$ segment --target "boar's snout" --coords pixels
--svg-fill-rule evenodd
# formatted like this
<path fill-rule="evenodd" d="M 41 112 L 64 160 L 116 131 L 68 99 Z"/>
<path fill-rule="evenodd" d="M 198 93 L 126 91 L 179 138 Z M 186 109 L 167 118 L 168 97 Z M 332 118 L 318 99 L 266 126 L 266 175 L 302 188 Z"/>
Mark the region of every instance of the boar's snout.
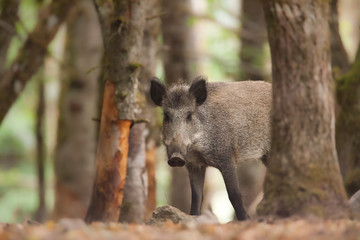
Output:
<path fill-rule="evenodd" d="M 185 161 L 181 155 L 177 153 L 174 153 L 168 161 L 168 164 L 172 167 L 181 167 L 185 165 Z"/>

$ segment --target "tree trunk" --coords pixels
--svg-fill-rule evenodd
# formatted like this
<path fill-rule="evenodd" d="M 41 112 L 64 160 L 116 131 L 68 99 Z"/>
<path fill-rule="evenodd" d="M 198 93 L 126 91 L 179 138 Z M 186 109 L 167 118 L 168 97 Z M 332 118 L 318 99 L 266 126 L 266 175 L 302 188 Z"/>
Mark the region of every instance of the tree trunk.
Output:
<path fill-rule="evenodd" d="M 165 13 L 162 17 L 162 30 L 163 42 L 166 48 L 163 58 L 166 84 L 170 85 L 175 83 L 180 79 L 188 81 L 190 76 L 189 69 L 189 53 L 190 46 L 188 37 L 190 30 L 187 24 L 187 19 L 190 6 L 189 0 L 181 1 L 162 0 L 162 9 Z M 171 187 L 170 204 L 184 212 L 190 213 L 191 196 L 190 185 L 186 168 L 182 167 L 183 168 L 172 168 L 172 178 Z"/>
<path fill-rule="evenodd" d="M 133 126 L 130 131 L 129 142 L 129 150 L 127 168 L 127 174 L 123 200 L 121 208 L 120 218 L 120 222 L 137 223 L 139 224 L 145 221 L 144 220 L 146 207 L 147 193 L 147 175 L 145 165 L 145 123 L 138 123 Z"/>
<path fill-rule="evenodd" d="M 350 66 L 347 53 L 344 47 L 340 34 L 339 30 L 338 15 L 338 0 L 331 0 L 330 5 L 331 12 L 329 21 L 330 33 L 331 58 L 332 70 L 335 77 L 337 77 L 345 73 L 349 70 Z"/>
<path fill-rule="evenodd" d="M 5 67 L 7 57 L 7 53 L 9 48 L 12 37 L 13 37 L 15 33 L 16 35 L 15 24 L 18 18 L 18 14 L 17 14 L 19 6 L 20 0 L 3 0 L 0 6 L 1 11 L 0 18 L 0 75 L 1 75 Z"/>
<path fill-rule="evenodd" d="M 35 213 L 35 217 L 36 221 L 43 222 L 45 221 L 46 215 L 45 189 L 45 153 L 44 134 L 44 130 L 45 122 L 44 124 L 45 110 L 45 104 L 44 81 L 44 77 L 42 73 L 39 80 L 39 85 L 38 89 L 39 93 L 37 106 L 36 123 L 36 148 L 37 156 L 36 160 L 38 181 L 38 196 L 39 202 L 38 207 Z"/>
<path fill-rule="evenodd" d="M 105 87 L 104 97 L 102 110 L 100 130 L 98 146 L 96 158 L 96 176 L 90 204 L 85 218 L 86 222 L 99 221 L 118 221 L 123 195 L 123 191 L 125 183 L 128 151 L 128 141 L 131 121 L 127 120 L 118 120 L 118 111 L 115 105 L 114 99 L 115 95 L 115 84 L 107 80 Z"/>
<path fill-rule="evenodd" d="M 360 189 L 360 95 L 360 43 L 357 56 L 353 66 L 347 74 L 337 80 L 336 86 L 338 103 L 341 107 L 338 116 L 336 124 L 336 136 L 339 160 L 343 176 L 345 180 L 345 187 L 349 196 L 352 196 L 356 191 Z"/>
<path fill-rule="evenodd" d="M 0 124 L 10 108 L 33 74 L 37 72 L 39 68 L 43 63 L 44 58 L 47 52 L 47 47 L 56 34 L 60 26 L 65 19 L 69 11 L 73 5 L 73 0 L 63 0 L 61 1 L 51 1 L 49 8 L 42 9 L 38 15 L 38 22 L 33 31 L 29 35 L 23 47 L 19 51 L 18 56 L 9 68 L 2 72 L 0 77 L 1 81 L 0 86 Z"/>
<path fill-rule="evenodd" d="M 155 177 L 156 159 L 157 159 L 156 152 L 157 147 L 160 145 L 160 128 L 157 110 L 153 107 L 151 99 L 149 95 L 150 87 L 150 79 L 155 76 L 159 49 L 158 39 L 160 32 L 160 20 L 159 13 L 161 12 L 160 7 L 160 0 L 147 0 L 148 4 L 146 6 L 146 22 L 144 32 L 142 51 L 144 67 L 141 76 L 141 88 L 144 93 L 147 100 L 147 106 L 145 111 L 147 120 L 149 121 L 146 126 L 147 130 L 146 141 L 146 169 L 148 177 L 148 195 L 146 205 L 145 220 L 149 219 L 156 207 L 156 181 Z"/>
<path fill-rule="evenodd" d="M 240 34 L 241 41 L 240 58 L 240 70 L 241 68 L 240 80 L 261 80 L 265 79 L 264 74 L 264 63 L 265 59 L 264 46 L 266 42 L 266 31 L 264 15 L 262 8 L 261 0 L 242 0 L 242 15 L 241 19 L 242 27 L 242 32 L 246 32 L 246 34 Z"/>
<path fill-rule="evenodd" d="M 58 219 L 66 217 L 69 218 L 83 218 L 89 205 L 93 181 L 95 176 L 96 127 L 96 123 L 92 120 L 97 114 L 97 89 L 98 85 L 97 78 L 99 73 L 99 69 L 91 70 L 94 67 L 99 66 L 102 53 L 102 41 L 100 29 L 96 12 L 92 3 L 90 0 L 77 2 L 67 21 L 67 38 L 66 40 L 64 65 L 62 71 L 61 89 L 60 98 L 57 146 L 55 156 L 55 202 L 53 218 Z"/>
<path fill-rule="evenodd" d="M 268 172 L 265 182 L 265 190 L 264 201 L 261 212 L 265 214 L 274 214 L 281 217 L 287 217 L 293 215 L 307 216 L 314 215 L 321 217 L 340 217 L 347 216 L 349 212 L 346 207 L 345 193 L 337 160 L 334 132 L 335 128 L 334 103 L 330 63 L 331 59 L 330 51 L 328 18 L 329 18 L 329 1 L 292 0 L 285 3 L 279 0 L 270 1 L 263 1 L 272 58 L 273 92 L 272 142 Z"/>
<path fill-rule="evenodd" d="M 104 75 L 106 80 L 98 146 L 96 161 L 96 177 L 90 204 L 85 220 L 88 222 L 97 221 L 118 221 L 121 206 L 126 175 L 126 171 L 129 143 L 128 144 L 130 127 L 131 123 L 141 120 L 142 109 L 145 105 L 145 99 L 139 90 L 138 85 L 138 81 L 139 69 L 142 65 L 140 57 L 145 19 L 144 8 L 145 0 L 135 1 L 124 0 L 120 1 L 96 1 L 98 12 L 101 21 L 105 50 L 104 68 L 105 67 Z"/>

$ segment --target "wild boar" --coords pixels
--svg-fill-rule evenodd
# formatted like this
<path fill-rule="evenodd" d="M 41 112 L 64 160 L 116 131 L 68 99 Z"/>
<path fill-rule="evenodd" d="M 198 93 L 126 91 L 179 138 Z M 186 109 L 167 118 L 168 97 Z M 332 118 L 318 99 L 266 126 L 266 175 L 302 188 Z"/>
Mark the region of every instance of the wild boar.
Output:
<path fill-rule="evenodd" d="M 155 104 L 163 108 L 162 140 L 166 148 L 168 159 L 168 164 L 173 167 L 181 167 L 185 165 L 189 174 L 192 198 L 190 215 L 200 215 L 202 202 L 205 171 L 208 166 L 214 167 L 220 170 L 224 180 L 229 199 L 233 206 L 238 220 L 244 220 L 248 218 L 243 202 L 239 187 L 237 172 L 237 165 L 249 161 L 262 161 L 265 165 L 270 148 L 270 123 L 271 101 L 271 84 L 261 81 L 223 82 L 208 82 L 201 76 L 193 80 L 191 84 L 181 83 L 166 87 L 156 77 L 151 80 L 150 96 Z"/>

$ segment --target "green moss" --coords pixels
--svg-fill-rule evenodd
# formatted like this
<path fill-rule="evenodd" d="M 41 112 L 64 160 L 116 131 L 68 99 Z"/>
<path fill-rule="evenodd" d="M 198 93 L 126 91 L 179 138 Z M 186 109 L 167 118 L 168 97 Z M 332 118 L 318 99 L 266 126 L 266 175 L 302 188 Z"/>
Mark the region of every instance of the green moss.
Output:
<path fill-rule="evenodd" d="M 131 62 L 133 63 L 129 63 L 129 68 L 133 71 L 134 71 L 139 68 L 144 66 L 141 64 L 143 63 L 137 62 Z"/>

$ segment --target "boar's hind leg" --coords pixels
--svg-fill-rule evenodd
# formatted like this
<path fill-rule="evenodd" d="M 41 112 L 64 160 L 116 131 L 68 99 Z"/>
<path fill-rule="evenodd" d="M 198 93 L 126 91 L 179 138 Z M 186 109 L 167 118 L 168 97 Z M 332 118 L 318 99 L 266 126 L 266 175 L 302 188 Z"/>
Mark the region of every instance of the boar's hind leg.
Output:
<path fill-rule="evenodd" d="M 249 218 L 243 205 L 242 197 L 239 188 L 236 172 L 236 168 L 231 165 L 229 165 L 224 168 L 220 169 L 219 169 L 223 177 L 230 202 L 231 202 L 235 210 L 236 216 L 239 221 L 248 219 Z"/>
<path fill-rule="evenodd" d="M 191 209 L 190 214 L 193 215 L 200 215 L 201 213 L 201 209 L 203 198 L 203 190 L 204 184 L 205 172 L 206 168 L 204 167 L 197 167 L 188 166 L 187 168 L 188 170 L 191 187 L 191 193 L 192 197 L 191 204 Z"/>

